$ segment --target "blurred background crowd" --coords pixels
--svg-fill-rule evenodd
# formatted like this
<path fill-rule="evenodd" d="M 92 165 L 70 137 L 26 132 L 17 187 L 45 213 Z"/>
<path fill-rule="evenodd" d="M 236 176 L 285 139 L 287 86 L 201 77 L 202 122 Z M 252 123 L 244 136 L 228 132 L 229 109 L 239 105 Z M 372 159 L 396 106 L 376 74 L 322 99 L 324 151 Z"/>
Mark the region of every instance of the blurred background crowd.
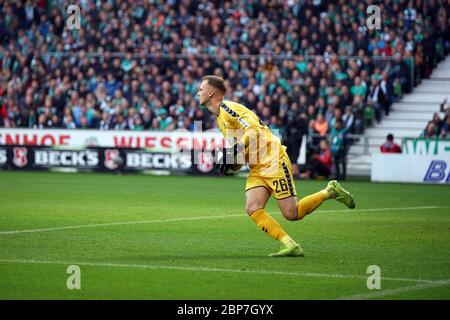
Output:
<path fill-rule="evenodd" d="M 255 0 L 233 1 L 152 0 L 78 1 L 81 11 L 81 28 L 69 30 L 66 25 L 68 1 L 0 1 L 0 127 L 55 128 L 115 130 L 194 130 L 194 121 L 201 121 L 203 130 L 214 127 L 214 120 L 198 102 L 195 97 L 200 79 L 206 74 L 214 74 L 225 78 L 228 85 L 226 98 L 240 102 L 253 110 L 270 127 L 278 130 L 292 157 L 296 159 L 302 134 L 309 134 L 309 146 L 319 151 L 320 136 L 331 135 L 333 130 L 343 133 L 363 133 L 365 128 L 389 114 L 390 106 L 423 79 L 429 77 L 434 66 L 450 52 L 450 0 L 393 0 L 379 1 L 343 0 L 331 1 L 311 0 L 259 1 Z M 382 17 L 381 29 L 369 29 L 366 24 L 368 16 L 366 9 L 369 4 L 379 5 Z"/>

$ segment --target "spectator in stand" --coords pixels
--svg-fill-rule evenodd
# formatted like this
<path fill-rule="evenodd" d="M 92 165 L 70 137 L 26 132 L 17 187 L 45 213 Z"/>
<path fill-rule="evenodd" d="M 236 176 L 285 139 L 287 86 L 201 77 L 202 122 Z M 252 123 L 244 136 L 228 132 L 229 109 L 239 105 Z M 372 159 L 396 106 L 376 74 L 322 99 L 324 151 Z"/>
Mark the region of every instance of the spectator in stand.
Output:
<path fill-rule="evenodd" d="M 346 180 L 346 159 L 347 153 L 346 138 L 346 134 L 345 129 L 343 126 L 342 120 L 340 119 L 336 119 L 335 126 L 332 130 L 330 135 L 331 147 L 330 147 L 333 159 L 334 171 L 335 179 L 340 180 Z"/>
<path fill-rule="evenodd" d="M 345 131 L 346 134 L 350 135 L 355 134 L 355 128 L 357 120 L 355 120 L 355 116 L 353 112 L 353 110 L 351 106 L 347 106 L 345 109 L 345 113 L 341 117 Z M 346 136 L 346 141 L 347 147 L 348 147 L 353 144 L 356 140 L 355 138 Z"/>
<path fill-rule="evenodd" d="M 447 114 L 444 120 L 444 122 L 441 129 L 439 137 L 442 138 L 450 138 L 450 114 Z"/>
<path fill-rule="evenodd" d="M 429 121 L 426 127 L 421 134 L 420 137 L 425 138 L 434 138 L 438 136 L 439 134 L 439 132 L 437 132 L 435 124 L 433 121 Z"/>
<path fill-rule="evenodd" d="M 393 64 L 391 68 L 391 75 L 394 79 L 398 79 L 401 85 L 402 91 L 407 93 L 411 92 L 411 85 L 412 87 L 410 72 L 408 66 L 404 60 L 403 61 L 402 56 L 398 51 L 395 55 L 395 59 Z"/>
<path fill-rule="evenodd" d="M 314 125 L 314 121 L 309 121 L 308 128 L 308 133 L 307 131 L 308 139 L 308 153 L 313 152 L 317 152 L 321 138 L 319 132 L 315 130 Z"/>
<path fill-rule="evenodd" d="M 443 99 L 445 100 L 441 103 L 440 108 L 440 112 L 446 113 L 446 115 L 449 114 L 450 110 L 450 107 L 448 106 L 447 99 Z"/>
<path fill-rule="evenodd" d="M 362 97 L 355 96 L 353 100 L 352 106 L 352 110 L 355 115 L 355 134 L 361 134 L 363 133 L 366 126 L 371 124 L 370 121 L 371 119 L 367 117 L 366 113 L 366 109 L 367 105 L 364 104 L 361 98 Z"/>
<path fill-rule="evenodd" d="M 384 71 L 380 76 L 376 75 L 381 79 L 380 82 L 380 87 L 382 90 L 384 94 L 385 98 L 385 102 L 384 107 L 385 115 L 388 116 L 389 114 L 392 103 L 395 102 L 395 98 L 393 82 L 389 80 L 388 72 Z"/>
<path fill-rule="evenodd" d="M 400 146 L 394 142 L 394 138 L 393 134 L 388 134 L 386 140 L 380 147 L 381 154 L 382 153 L 401 153 L 402 151 Z"/>
<path fill-rule="evenodd" d="M 435 129 L 438 135 L 441 131 L 441 130 L 443 123 L 442 119 L 440 117 L 439 113 L 435 112 L 437 113 L 434 113 L 432 121 L 434 123 Z"/>
<path fill-rule="evenodd" d="M 313 125 L 314 129 L 319 135 L 323 137 L 324 136 L 328 133 L 328 123 L 325 119 L 322 113 L 318 113 L 315 120 L 314 119 Z"/>
<path fill-rule="evenodd" d="M 47 126 L 47 119 L 46 115 L 42 113 L 43 114 L 40 114 L 38 119 L 38 123 L 33 125 L 33 129 L 45 129 Z"/>
<path fill-rule="evenodd" d="M 441 133 L 439 136 L 439 138 L 444 139 L 450 139 L 450 131 L 448 127 L 444 128 L 442 128 Z"/>
<path fill-rule="evenodd" d="M 364 82 L 362 82 L 360 77 L 356 77 L 354 81 L 354 85 L 351 88 L 351 93 L 355 96 L 365 97 L 367 92 L 367 88 Z"/>
<path fill-rule="evenodd" d="M 71 114 L 68 114 L 64 117 L 63 122 L 63 126 L 68 129 L 76 129 L 77 126 L 76 125 Z"/>
<path fill-rule="evenodd" d="M 450 134 L 450 107 L 448 107 L 447 99 L 443 99 L 445 100 L 440 104 L 440 111 L 433 114 L 432 120 L 427 123 L 425 130 L 421 133 L 420 137 L 433 138 L 437 137 L 440 138 L 448 138 Z M 441 118 L 440 114 L 443 113 L 443 118 Z"/>
<path fill-rule="evenodd" d="M 286 128 L 286 145 L 288 154 L 291 160 L 292 158 L 293 174 L 294 176 L 298 176 L 300 172 L 297 164 L 297 160 L 299 156 L 299 151 L 301 146 L 303 134 L 304 135 L 308 133 L 308 122 L 306 113 L 299 111 L 298 104 L 294 103 L 291 108 L 287 110 L 286 114 L 284 119 Z"/>
<path fill-rule="evenodd" d="M 355 132 L 355 116 L 353 112 L 352 106 L 348 106 L 345 108 L 345 112 L 342 116 L 342 118 L 346 132 L 346 133 L 350 134 L 354 134 Z"/>
<path fill-rule="evenodd" d="M 310 178 L 317 178 L 318 176 L 328 178 L 331 173 L 332 169 L 332 158 L 329 144 L 326 139 L 322 139 L 319 144 L 319 152 L 314 154 L 311 158 L 311 165 Z"/>
<path fill-rule="evenodd" d="M 371 80 L 371 84 L 369 88 L 368 97 L 368 104 L 375 109 L 375 116 L 378 123 L 380 123 L 382 118 L 382 111 L 387 109 L 386 108 L 387 102 L 386 96 L 380 85 L 378 77 L 373 76 Z"/>

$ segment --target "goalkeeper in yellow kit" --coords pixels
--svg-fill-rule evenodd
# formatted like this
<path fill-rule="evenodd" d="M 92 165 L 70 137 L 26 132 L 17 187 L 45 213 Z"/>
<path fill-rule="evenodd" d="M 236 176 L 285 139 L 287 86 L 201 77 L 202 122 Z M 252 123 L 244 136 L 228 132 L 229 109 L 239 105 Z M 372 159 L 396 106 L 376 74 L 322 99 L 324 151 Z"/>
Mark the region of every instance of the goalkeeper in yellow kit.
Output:
<path fill-rule="evenodd" d="M 286 148 L 262 121 L 250 110 L 238 103 L 224 100 L 226 88 L 223 78 L 209 75 L 202 78 L 198 91 L 199 103 L 205 106 L 208 110 L 217 116 L 217 123 L 220 130 L 225 137 L 227 145 L 218 164 L 220 171 L 225 174 L 232 174 L 241 167 L 244 162 L 248 164 L 250 170 L 246 184 L 246 212 L 259 228 L 275 239 L 281 242 L 281 247 L 278 252 L 270 254 L 271 257 L 290 256 L 303 256 L 303 250 L 264 209 L 270 195 L 275 198 L 284 217 L 292 221 L 300 220 L 312 212 L 326 200 L 333 199 L 343 203 L 352 210 L 355 206 L 353 196 L 341 187 L 337 181 L 330 181 L 325 189 L 297 201 L 297 193 L 293 179 L 291 162 L 286 152 Z"/>

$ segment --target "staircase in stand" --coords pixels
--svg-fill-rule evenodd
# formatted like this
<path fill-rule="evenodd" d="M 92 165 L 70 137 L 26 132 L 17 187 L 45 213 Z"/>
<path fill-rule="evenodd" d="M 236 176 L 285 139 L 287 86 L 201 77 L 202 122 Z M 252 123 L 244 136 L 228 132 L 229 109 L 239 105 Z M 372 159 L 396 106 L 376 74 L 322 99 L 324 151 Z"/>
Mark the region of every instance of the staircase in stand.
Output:
<path fill-rule="evenodd" d="M 411 93 L 404 95 L 401 101 L 393 103 L 389 116 L 385 116 L 379 124 L 375 122 L 372 127 L 366 129 L 364 133 L 364 138 L 351 146 L 348 153 L 347 172 L 348 176 L 370 176 L 371 166 L 371 154 L 380 152 L 379 147 L 386 139 L 387 133 L 392 133 L 396 143 L 401 144 L 402 138 L 409 137 L 418 137 L 424 129 L 428 121 L 432 119 L 434 113 L 439 112 L 440 104 L 447 98 L 450 103 L 450 55 L 447 58 L 439 63 L 431 75 L 430 79 L 424 79 Z M 368 145 L 364 144 L 368 141 Z"/>

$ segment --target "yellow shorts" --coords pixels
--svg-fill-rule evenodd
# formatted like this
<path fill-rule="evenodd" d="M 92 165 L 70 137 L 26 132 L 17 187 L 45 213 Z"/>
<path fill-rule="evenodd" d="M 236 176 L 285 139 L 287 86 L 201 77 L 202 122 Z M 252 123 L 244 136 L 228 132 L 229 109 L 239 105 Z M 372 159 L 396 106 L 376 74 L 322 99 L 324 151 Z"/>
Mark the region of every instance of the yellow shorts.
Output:
<path fill-rule="evenodd" d="M 278 200 L 294 196 L 297 196 L 296 188 L 294 182 L 292 174 L 292 164 L 287 154 L 283 154 L 280 158 L 275 167 L 269 171 L 256 167 L 251 169 L 246 182 L 246 191 L 253 188 L 260 187 L 265 187 L 274 198 Z"/>

